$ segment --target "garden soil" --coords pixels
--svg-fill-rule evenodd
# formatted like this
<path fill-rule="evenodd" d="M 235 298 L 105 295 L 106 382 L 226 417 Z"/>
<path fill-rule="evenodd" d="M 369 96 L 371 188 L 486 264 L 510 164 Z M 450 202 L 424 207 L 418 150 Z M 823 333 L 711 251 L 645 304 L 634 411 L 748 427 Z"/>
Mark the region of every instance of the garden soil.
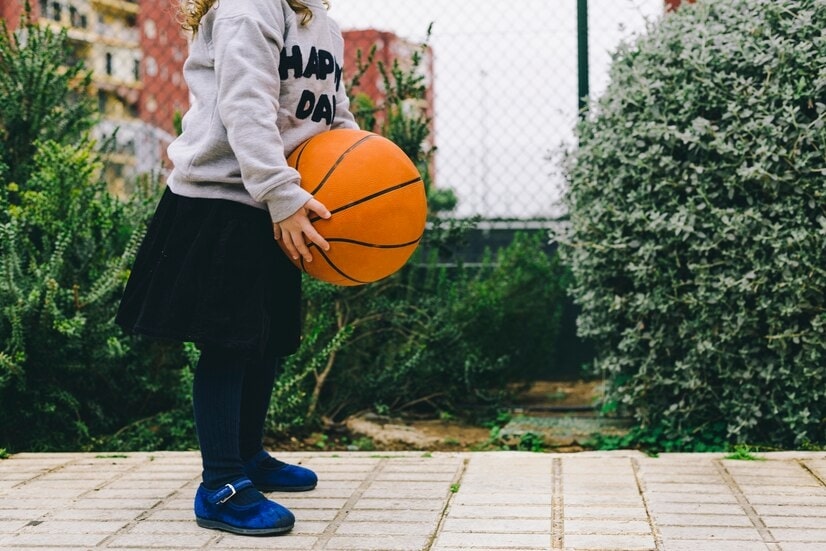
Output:
<path fill-rule="evenodd" d="M 368 412 L 351 416 L 340 423 L 332 424 L 323 432 L 314 433 L 303 438 L 294 437 L 287 441 L 271 441 L 267 444 L 274 449 L 290 450 L 365 451 L 467 451 L 509 448 L 517 449 L 527 432 L 541 437 L 541 448 L 550 451 L 565 452 L 587 450 L 587 440 L 593 432 L 615 431 L 615 426 L 598 418 L 596 408 L 602 393 L 602 381 L 581 380 L 577 381 L 538 381 L 516 393 L 513 401 L 506 409 L 508 413 L 496 422 L 471 423 L 460 419 L 444 418 L 390 417 Z"/>

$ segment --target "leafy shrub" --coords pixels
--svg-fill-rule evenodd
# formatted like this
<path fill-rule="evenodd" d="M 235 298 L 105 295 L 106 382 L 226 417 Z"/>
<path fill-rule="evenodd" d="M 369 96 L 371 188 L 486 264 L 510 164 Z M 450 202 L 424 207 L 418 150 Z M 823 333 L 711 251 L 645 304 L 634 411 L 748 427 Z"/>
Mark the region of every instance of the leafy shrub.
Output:
<path fill-rule="evenodd" d="M 13 93 L 0 92 L 0 151 L 5 162 L 14 163 L 14 169 L 0 166 L 0 444 L 12 451 L 77 449 L 92 445 L 99 435 L 112 432 L 175 401 L 169 394 L 179 373 L 167 368 L 181 363 L 180 351 L 164 345 L 146 343 L 123 336 L 113 322 L 122 287 L 152 201 L 141 193 L 125 204 L 111 197 L 99 177 L 103 167 L 95 145 L 84 136 L 94 123 L 87 101 L 73 85 L 86 81 L 81 66 L 72 63 L 66 35 L 25 23 L 15 36 L 4 29 L 0 41 L 0 87 L 15 86 Z"/>
<path fill-rule="evenodd" d="M 80 63 L 72 62 L 66 49 L 68 39 L 65 29 L 59 32 L 23 23 L 24 32 L 12 33 L 7 27 L 5 21 L 0 21 L 0 162 L 7 167 L 6 179 L 19 185 L 27 181 L 37 142 L 53 141 L 68 143 L 78 140 L 88 128 L 96 113 L 96 104 L 87 90 L 91 83 L 91 73 Z M 30 17 L 30 7 L 26 2 L 26 16 Z"/>
<path fill-rule="evenodd" d="M 126 271 L 137 246 L 138 231 L 131 223 L 133 211 L 107 194 L 105 184 L 94 178 L 101 166 L 95 162 L 91 144 L 65 145 L 49 142 L 39 145 L 33 163 L 34 169 L 24 187 L 7 182 L 0 187 L 0 369 L 0 439 L 10 449 L 73 449 L 89 441 L 93 434 L 117 428 L 121 422 L 142 411 L 135 404 L 146 401 L 152 373 L 112 321 Z"/>
<path fill-rule="evenodd" d="M 598 347 L 596 365 L 611 381 L 606 408 L 630 412 L 639 423 L 641 439 L 649 436 L 676 449 L 722 448 L 727 443 L 764 442 L 787 446 L 826 441 L 826 169 L 826 4 L 820 0 L 702 0 L 667 16 L 646 35 L 616 53 L 607 90 L 578 128 L 579 143 L 568 159 L 571 230 L 566 248 L 576 280 L 574 293 L 583 311 L 579 320 L 580 332 Z"/>
<path fill-rule="evenodd" d="M 493 404 L 507 396 L 507 384 L 524 382 L 539 373 L 552 374 L 567 273 L 556 256 L 543 251 L 545 236 L 537 233 L 520 235 L 481 269 L 441 266 L 433 260 L 413 263 L 391 277 L 365 287 L 343 288 L 305 279 L 307 314 L 306 333 L 298 354 L 289 358 L 276 384 L 271 429 L 282 433 L 314 424 L 319 417 L 338 418 L 367 408 L 398 411 L 413 409 L 434 411 L 459 410 L 474 404 Z"/>

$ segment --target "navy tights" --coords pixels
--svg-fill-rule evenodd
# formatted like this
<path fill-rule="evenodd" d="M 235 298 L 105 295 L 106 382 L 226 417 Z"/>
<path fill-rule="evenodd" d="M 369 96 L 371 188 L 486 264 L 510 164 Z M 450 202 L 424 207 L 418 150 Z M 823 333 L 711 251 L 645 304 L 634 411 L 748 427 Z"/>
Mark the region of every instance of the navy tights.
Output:
<path fill-rule="evenodd" d="M 210 489 L 215 489 L 244 476 L 242 464 L 261 450 L 264 425 L 268 410 L 279 359 L 268 355 L 260 358 L 257 354 L 206 346 L 201 348 L 201 355 L 195 372 L 193 391 L 193 405 L 196 428 L 203 461 L 203 484 Z"/>

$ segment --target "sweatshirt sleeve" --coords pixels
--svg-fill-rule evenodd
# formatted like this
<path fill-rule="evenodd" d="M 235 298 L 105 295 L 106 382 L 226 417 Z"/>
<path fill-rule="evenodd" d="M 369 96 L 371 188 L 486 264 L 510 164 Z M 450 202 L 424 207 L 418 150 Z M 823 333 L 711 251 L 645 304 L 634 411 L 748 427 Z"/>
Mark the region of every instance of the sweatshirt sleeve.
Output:
<path fill-rule="evenodd" d="M 277 124 L 281 81 L 278 74 L 279 54 L 284 41 L 280 32 L 248 16 L 240 15 L 215 21 L 212 37 L 217 88 L 217 105 L 218 113 L 227 131 L 227 138 L 240 165 L 241 177 L 246 190 L 254 200 L 266 204 L 273 221 L 280 221 L 298 211 L 312 196 L 300 187 L 300 174 L 287 164 L 283 142 Z"/>

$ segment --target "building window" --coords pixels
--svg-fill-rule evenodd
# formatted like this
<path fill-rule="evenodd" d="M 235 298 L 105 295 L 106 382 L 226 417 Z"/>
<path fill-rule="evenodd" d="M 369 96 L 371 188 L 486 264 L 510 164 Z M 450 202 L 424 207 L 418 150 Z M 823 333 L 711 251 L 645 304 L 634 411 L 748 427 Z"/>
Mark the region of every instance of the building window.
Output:
<path fill-rule="evenodd" d="M 140 60 L 134 58 L 133 63 L 133 76 L 135 81 L 140 81 Z"/>
<path fill-rule="evenodd" d="M 111 76 L 113 73 L 113 57 L 111 53 L 107 52 L 105 55 L 105 71 L 107 75 Z"/>
<path fill-rule="evenodd" d="M 57 22 L 60 22 L 62 18 L 62 8 L 61 4 L 57 2 L 52 2 L 52 19 Z"/>
<path fill-rule="evenodd" d="M 145 65 L 145 71 L 148 77 L 153 77 L 157 76 L 158 72 L 158 66 L 157 62 L 153 56 L 147 56 L 144 61 Z"/>

